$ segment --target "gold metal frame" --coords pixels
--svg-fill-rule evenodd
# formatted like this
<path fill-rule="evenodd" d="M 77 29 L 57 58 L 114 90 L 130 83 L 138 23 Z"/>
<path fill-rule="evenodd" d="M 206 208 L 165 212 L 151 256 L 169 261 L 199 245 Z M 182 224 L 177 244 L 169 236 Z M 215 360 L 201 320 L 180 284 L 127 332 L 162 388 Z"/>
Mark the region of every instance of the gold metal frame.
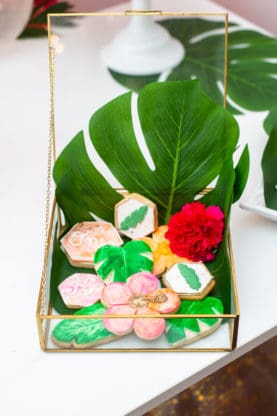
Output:
<path fill-rule="evenodd" d="M 145 348 L 89 348 L 85 349 L 79 348 L 53 348 L 48 346 L 49 331 L 51 320 L 64 319 L 90 319 L 97 318 L 101 319 L 102 315 L 53 315 L 50 301 L 46 302 L 47 271 L 49 266 L 49 257 L 52 239 L 55 215 L 56 214 L 61 225 L 59 210 L 54 199 L 51 215 L 50 214 L 51 184 L 51 176 L 52 166 L 56 158 L 55 125 L 54 102 L 55 64 L 55 47 L 52 42 L 51 35 L 51 17 L 60 17 L 107 16 L 128 16 L 143 15 L 184 17 L 197 16 L 220 16 L 224 18 L 225 24 L 224 74 L 224 83 L 223 106 L 226 107 L 227 85 L 228 19 L 228 14 L 224 13 L 196 13 L 174 12 L 150 11 L 124 11 L 126 12 L 103 13 L 70 13 L 48 14 L 48 41 L 49 63 L 50 85 L 50 121 L 49 134 L 48 157 L 46 202 L 45 211 L 45 231 L 44 254 L 42 273 L 36 312 L 36 316 L 40 346 L 43 351 L 52 352 L 194 352 L 198 351 L 203 352 L 221 352 L 230 351 L 236 347 L 239 321 L 239 312 L 238 299 L 233 256 L 230 234 L 228 236 L 228 241 L 231 270 L 233 297 L 235 309 L 235 313 L 229 314 L 216 315 L 218 319 L 227 319 L 229 327 L 229 341 L 230 347 L 218 348 Z M 168 318 L 214 318 L 215 315 L 188 315 L 164 314 L 163 317 Z M 135 317 L 134 315 L 109 315 L 110 318 L 124 318 Z M 149 315 L 140 315 L 140 318 L 149 318 Z M 155 314 L 150 317 L 157 317 Z"/>

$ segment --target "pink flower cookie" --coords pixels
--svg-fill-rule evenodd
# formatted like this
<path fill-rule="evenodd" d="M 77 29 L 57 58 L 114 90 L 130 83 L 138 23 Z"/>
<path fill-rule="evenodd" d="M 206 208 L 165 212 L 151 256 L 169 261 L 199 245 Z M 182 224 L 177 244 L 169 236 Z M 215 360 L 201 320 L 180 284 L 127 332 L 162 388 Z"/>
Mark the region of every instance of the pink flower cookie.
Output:
<path fill-rule="evenodd" d="M 119 246 L 123 244 L 123 242 L 117 231 L 111 223 L 92 221 L 90 222 L 83 222 L 75 224 L 65 236 L 61 240 L 61 245 L 71 265 L 78 267 L 85 267 L 89 268 L 93 267 L 94 253 L 101 247 L 108 244 L 110 245 Z"/>
<path fill-rule="evenodd" d="M 106 285 L 101 294 L 101 302 L 108 308 L 103 315 L 156 315 L 160 316 L 161 313 L 168 313 L 175 312 L 179 309 L 180 303 L 180 299 L 178 295 L 170 289 L 160 289 L 159 278 L 148 272 L 139 272 L 129 277 L 126 283 L 116 282 Z M 166 324 L 164 317 L 156 318 L 152 317 L 146 318 L 107 318 L 103 319 L 104 325 L 109 331 L 117 335 L 126 335 L 134 330 L 138 337 L 147 340 L 153 340 L 159 337 L 164 333 Z"/>
<path fill-rule="evenodd" d="M 92 305 L 98 301 L 99 301 L 102 291 L 105 285 L 102 279 L 96 275 L 92 274 L 84 273 L 75 273 L 64 280 L 58 287 L 58 289 L 64 302 L 67 307 L 72 308 L 81 308 Z"/>

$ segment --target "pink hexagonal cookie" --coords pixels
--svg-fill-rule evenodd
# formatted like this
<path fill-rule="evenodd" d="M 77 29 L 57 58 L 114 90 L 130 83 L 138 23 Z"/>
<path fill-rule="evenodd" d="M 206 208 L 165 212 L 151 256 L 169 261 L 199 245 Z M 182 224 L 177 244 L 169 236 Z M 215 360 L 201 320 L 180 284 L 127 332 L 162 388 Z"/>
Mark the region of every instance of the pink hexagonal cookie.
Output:
<path fill-rule="evenodd" d="M 75 224 L 71 229 L 61 240 L 62 247 L 69 261 L 73 266 L 80 267 L 85 267 L 89 268 L 93 267 L 94 253 L 102 246 L 108 244 L 116 246 L 122 246 L 123 242 L 117 231 L 112 224 L 104 222 L 98 222 L 84 222 Z"/>
<path fill-rule="evenodd" d="M 64 280 L 58 287 L 60 293 L 63 300 L 67 307 L 72 308 L 80 308 L 84 307 L 89 306 L 95 303 L 100 299 L 103 288 L 104 289 L 105 285 L 101 278 L 97 275 L 85 273 L 75 273 Z"/>

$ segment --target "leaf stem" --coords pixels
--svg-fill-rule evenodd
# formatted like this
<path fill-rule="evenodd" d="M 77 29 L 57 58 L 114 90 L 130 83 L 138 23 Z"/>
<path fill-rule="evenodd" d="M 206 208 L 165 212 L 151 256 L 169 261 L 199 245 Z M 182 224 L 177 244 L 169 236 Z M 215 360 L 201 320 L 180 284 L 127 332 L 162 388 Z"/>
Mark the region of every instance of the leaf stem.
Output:
<path fill-rule="evenodd" d="M 180 120 L 178 128 L 178 138 L 176 148 L 176 152 L 173 166 L 172 183 L 171 189 L 167 206 L 165 217 L 165 224 L 167 224 L 169 220 L 171 214 L 174 196 L 176 188 L 177 172 L 178 172 L 179 162 L 180 145 L 181 133 L 182 125 L 184 114 L 184 108 L 185 100 L 183 97 L 182 107 L 180 116 Z"/>

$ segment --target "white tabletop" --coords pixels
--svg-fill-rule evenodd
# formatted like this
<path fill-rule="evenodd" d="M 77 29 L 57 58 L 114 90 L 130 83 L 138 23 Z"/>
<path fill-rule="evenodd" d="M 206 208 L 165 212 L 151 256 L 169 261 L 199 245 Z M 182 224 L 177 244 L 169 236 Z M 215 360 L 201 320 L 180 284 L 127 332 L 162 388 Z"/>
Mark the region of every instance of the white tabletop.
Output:
<path fill-rule="evenodd" d="M 50 354 L 41 352 L 39 346 L 35 318 L 35 310 L 41 270 L 43 250 L 44 200 L 45 196 L 49 108 L 47 39 L 16 41 L 13 50 L 0 56 L 0 92 L 1 96 L 0 129 L 1 220 L 2 237 L 0 242 L 2 291 L 1 296 L 2 313 L 1 358 L 2 398 L 0 404 L 1 413 L 6 416 L 22 414 L 32 416 L 45 416 L 63 414 L 70 416 L 93 415 L 105 416 L 140 415 L 273 336 L 276 332 L 276 266 L 273 260 L 277 245 L 277 224 L 242 210 L 236 204 L 232 211 L 231 226 L 241 314 L 237 349 L 230 353 L 109 353 L 105 354 L 79 353 Z M 241 143 L 249 143 L 251 158 L 250 184 L 253 180 L 267 139 L 261 124 L 266 113 L 250 113 L 237 117 L 241 128 Z M 153 0 L 153 9 L 192 11 L 223 11 L 219 7 L 207 1 L 199 0 L 195 2 L 177 0 L 169 2 Z M 130 5 L 117 6 L 117 10 L 129 9 Z M 245 27 L 250 24 L 239 19 Z M 231 15 L 231 20 L 238 17 Z"/>

